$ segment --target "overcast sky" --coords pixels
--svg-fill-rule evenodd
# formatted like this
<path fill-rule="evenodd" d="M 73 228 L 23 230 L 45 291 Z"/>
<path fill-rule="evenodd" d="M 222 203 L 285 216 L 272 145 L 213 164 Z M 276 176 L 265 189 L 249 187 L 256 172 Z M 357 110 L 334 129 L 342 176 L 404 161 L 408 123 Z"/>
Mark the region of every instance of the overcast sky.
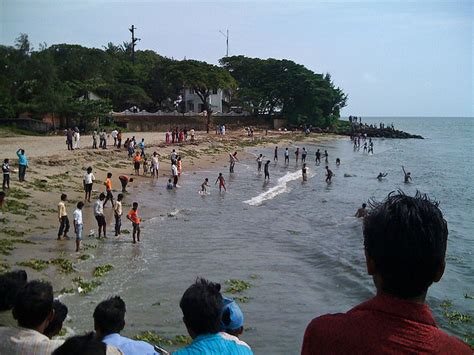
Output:
<path fill-rule="evenodd" d="M 343 111 L 343 115 L 383 116 L 473 116 L 474 97 L 473 86 L 474 1 L 445 0 L 441 1 L 315 1 L 199 1 L 65 0 L 0 0 L 0 44 L 11 45 L 20 32 L 27 33 L 34 47 L 43 42 L 48 44 L 67 43 L 100 48 L 109 42 L 120 43 L 129 40 L 129 28 L 133 23 L 138 29 L 135 35 L 141 39 L 137 49 L 151 49 L 167 57 L 203 60 L 214 64 L 225 55 L 225 38 L 219 31 L 230 30 L 230 54 L 264 58 L 286 58 L 302 64 L 315 72 L 331 74 L 333 79 L 349 96 L 348 105 Z"/>

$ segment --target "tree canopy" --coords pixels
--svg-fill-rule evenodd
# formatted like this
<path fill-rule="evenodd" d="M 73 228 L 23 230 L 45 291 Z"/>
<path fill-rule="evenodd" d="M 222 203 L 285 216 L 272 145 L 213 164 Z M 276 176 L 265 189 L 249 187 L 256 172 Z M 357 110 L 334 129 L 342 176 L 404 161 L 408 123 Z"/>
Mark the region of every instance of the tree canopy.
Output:
<path fill-rule="evenodd" d="M 38 50 L 33 49 L 26 34 L 22 34 L 17 38 L 15 46 L 0 46 L 0 117 L 15 117 L 26 111 L 37 117 L 50 114 L 64 118 L 79 119 L 84 126 L 91 118 L 106 116 L 110 110 L 121 111 L 135 105 L 149 111 L 175 109 L 174 104 L 185 88 L 193 90 L 202 102 L 202 110 L 208 113 L 208 123 L 213 110 L 208 100 L 214 89 L 223 89 L 227 98 L 231 98 L 233 106 L 242 106 L 256 115 L 285 116 L 292 124 L 312 124 L 318 126 L 326 126 L 339 116 L 339 110 L 345 106 L 347 97 L 342 90 L 334 85 L 329 74 L 317 74 L 301 65 L 288 60 L 250 58 L 243 56 L 224 57 L 220 61 L 221 67 L 194 60 L 176 60 L 164 57 L 150 50 L 136 51 L 134 65 L 130 57 L 131 52 L 130 43 L 117 44 L 109 43 L 101 49 L 71 44 L 40 45 Z M 88 95 L 92 92 L 101 97 L 99 101 L 91 102 Z"/>
<path fill-rule="evenodd" d="M 312 124 L 318 126 L 327 126 L 336 118 L 338 118 L 340 109 L 345 106 L 347 97 L 340 88 L 335 87 L 329 74 L 317 74 L 301 65 L 288 60 L 249 58 L 244 56 L 223 57 L 220 61 L 221 65 L 231 73 L 238 83 L 238 87 L 235 93 L 245 107 L 258 115 L 280 115 L 288 119 L 294 124 Z"/>

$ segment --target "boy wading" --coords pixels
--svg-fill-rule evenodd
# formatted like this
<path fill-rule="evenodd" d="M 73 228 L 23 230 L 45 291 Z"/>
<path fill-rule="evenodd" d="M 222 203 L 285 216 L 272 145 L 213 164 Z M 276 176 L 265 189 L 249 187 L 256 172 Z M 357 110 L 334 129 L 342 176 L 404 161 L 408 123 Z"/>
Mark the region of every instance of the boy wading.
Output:
<path fill-rule="evenodd" d="M 137 211 L 138 207 L 138 203 L 134 202 L 132 208 L 127 215 L 127 219 L 128 219 L 132 222 L 133 230 L 133 243 L 136 243 L 136 241 L 140 242 L 140 226 L 141 218 L 138 217 Z"/>
<path fill-rule="evenodd" d="M 115 235 L 116 237 L 120 236 L 121 232 L 121 220 L 123 212 L 122 209 L 122 204 L 123 194 L 119 194 L 115 203 L 114 209 L 115 225 Z"/>

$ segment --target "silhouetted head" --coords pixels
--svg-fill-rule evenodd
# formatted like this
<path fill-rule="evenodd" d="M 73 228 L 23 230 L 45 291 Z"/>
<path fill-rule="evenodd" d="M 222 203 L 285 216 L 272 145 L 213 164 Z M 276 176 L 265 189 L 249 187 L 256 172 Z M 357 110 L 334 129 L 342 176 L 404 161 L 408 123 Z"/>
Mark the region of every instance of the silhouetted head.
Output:
<path fill-rule="evenodd" d="M 47 325 L 52 318 L 53 314 L 53 290 L 51 285 L 46 282 L 34 280 L 27 283 L 17 294 L 12 312 L 14 317 L 17 321 L 19 326 L 26 328 L 35 329 L 42 325 L 43 323 Z"/>
<path fill-rule="evenodd" d="M 95 337 L 95 334 L 92 332 L 85 335 L 76 336 L 69 338 L 59 347 L 51 354 L 56 355 L 81 355 L 85 354 L 90 355 L 106 355 L 106 351 L 107 347 L 105 343 Z"/>
<path fill-rule="evenodd" d="M 110 298 L 99 303 L 95 309 L 93 314 L 94 322 L 94 327 L 100 338 L 102 338 L 110 334 L 115 333 L 120 333 L 123 329 L 125 325 L 125 317 L 126 307 L 124 302 L 119 296 L 115 296 Z"/>
<path fill-rule="evenodd" d="M 370 202 L 372 209 L 365 218 L 363 230 L 368 272 L 373 278 L 378 290 L 402 298 L 412 298 L 424 295 L 431 284 L 440 280 L 444 271 L 448 232 L 447 224 L 436 202 L 431 201 L 427 196 L 418 192 L 413 198 L 399 191 L 390 193 L 386 200 L 381 203 Z"/>
<path fill-rule="evenodd" d="M 187 328 L 190 335 L 194 338 L 199 335 L 204 334 L 214 334 L 219 332 L 221 319 L 221 315 L 223 303 L 223 299 L 220 291 L 221 287 L 220 284 L 210 282 L 202 278 L 198 278 L 195 283 L 188 288 L 183 295 L 180 302 L 180 307 L 183 313 L 183 320 Z"/>

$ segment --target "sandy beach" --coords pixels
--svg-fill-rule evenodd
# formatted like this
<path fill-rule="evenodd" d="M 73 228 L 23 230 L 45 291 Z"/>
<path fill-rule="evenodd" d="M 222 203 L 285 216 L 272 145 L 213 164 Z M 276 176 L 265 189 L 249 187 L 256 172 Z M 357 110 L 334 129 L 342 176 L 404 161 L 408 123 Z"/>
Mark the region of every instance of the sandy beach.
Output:
<path fill-rule="evenodd" d="M 87 237 L 89 233 L 97 234 L 97 225 L 93 217 L 92 206 L 99 193 L 105 190 L 103 183 L 108 171 L 113 174 L 113 189 L 115 197 L 120 191 L 119 174 L 133 175 L 133 167 L 125 149 L 116 149 L 110 144 L 114 139 L 108 138 L 108 149 L 92 149 L 92 136 L 82 136 L 79 150 L 68 151 L 65 142 L 65 138 L 61 136 L 13 136 L 0 139 L 0 149 L 5 157 L 9 158 L 12 169 L 11 188 L 7 195 L 0 227 L 0 262 L 1 270 L 25 268 L 32 279 L 37 278 L 45 278 L 51 280 L 56 292 L 71 290 L 71 280 L 78 276 L 89 278 L 92 271 L 79 267 L 81 262 L 94 256 L 94 250 L 101 241 Z M 123 204 L 126 212 L 134 200 L 134 191 L 140 188 L 140 184 L 151 182 L 164 188 L 170 175 L 169 156 L 174 148 L 183 158 L 183 171 L 189 174 L 199 170 L 220 167 L 225 171 L 228 163 L 228 153 L 238 150 L 240 158 L 245 156 L 244 147 L 259 145 L 271 145 L 299 140 L 317 141 L 335 139 L 333 135 L 314 135 L 307 137 L 300 133 L 255 131 L 254 137 L 248 137 L 244 129 L 238 131 L 228 132 L 225 136 L 202 132 L 196 132 L 196 142 L 165 145 L 163 132 L 126 132 L 124 138 L 135 136 L 138 140 L 145 139 L 147 156 L 157 151 L 160 157 L 160 168 L 158 180 L 148 176 L 134 177 L 134 182 L 130 184 Z M 68 195 L 67 211 L 72 224 L 72 213 L 78 201 L 82 201 L 84 197 L 82 180 L 87 166 L 92 166 L 96 179 L 90 203 L 86 203 L 84 209 L 84 231 L 83 250 L 79 253 L 74 252 L 74 231 L 72 225 L 69 233 L 70 240 L 56 241 L 58 227 L 57 206 L 62 192 Z M 17 159 L 15 151 L 23 147 L 29 160 L 25 183 L 19 183 L 17 176 Z M 108 225 L 108 240 L 116 240 L 113 236 L 113 212 L 110 205 L 104 209 Z M 146 206 L 141 206 L 141 213 L 145 220 L 154 216 L 154 211 Z M 128 224 L 124 216 L 122 224 L 125 232 L 120 239 L 125 240 L 131 239 Z M 94 265 L 100 265 L 100 259 L 95 259 Z M 196 187 L 200 185 L 201 181 L 196 181 Z"/>

